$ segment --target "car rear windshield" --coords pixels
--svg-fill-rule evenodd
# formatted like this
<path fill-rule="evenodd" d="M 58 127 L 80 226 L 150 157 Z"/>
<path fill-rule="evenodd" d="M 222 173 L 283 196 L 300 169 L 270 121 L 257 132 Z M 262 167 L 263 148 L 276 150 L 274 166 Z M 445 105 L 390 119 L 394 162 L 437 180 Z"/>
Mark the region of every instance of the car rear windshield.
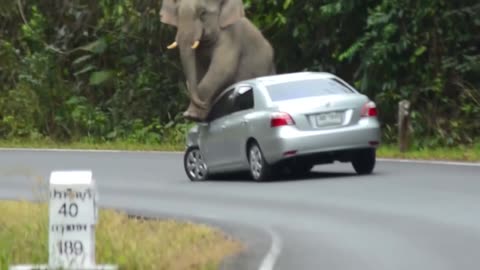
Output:
<path fill-rule="evenodd" d="M 335 79 L 311 79 L 307 80 L 303 80 L 288 82 L 280 83 L 267 86 L 268 92 L 273 102 L 294 99 L 313 97 L 336 94 L 354 93 L 351 89 L 347 88 L 344 84 L 339 81 Z"/>

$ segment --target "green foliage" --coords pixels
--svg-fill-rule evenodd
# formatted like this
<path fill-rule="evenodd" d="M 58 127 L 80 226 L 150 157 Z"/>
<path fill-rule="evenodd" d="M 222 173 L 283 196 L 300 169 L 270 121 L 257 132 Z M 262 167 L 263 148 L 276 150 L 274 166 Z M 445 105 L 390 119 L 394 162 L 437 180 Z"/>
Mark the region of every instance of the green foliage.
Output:
<path fill-rule="evenodd" d="M 383 121 L 391 126 L 395 121 L 396 104 L 402 99 L 409 99 L 412 103 L 413 130 L 416 138 L 427 138 L 427 140 L 418 140 L 418 147 L 437 145 L 451 145 L 459 143 L 471 143 L 480 133 L 479 119 L 480 115 L 479 106 L 480 82 L 478 78 L 480 51 L 478 46 L 480 37 L 474 33 L 479 31 L 478 17 L 480 9 L 480 4 L 470 1 L 429 1 L 383 0 L 369 10 L 365 31 L 345 52 L 339 55 L 338 60 L 343 61 L 355 59 L 359 62 L 355 79 L 360 90 L 375 98 L 383 113 Z"/>
<path fill-rule="evenodd" d="M 107 140 L 126 139 L 131 140 L 163 142 L 163 126 L 170 122 L 182 126 L 182 120 L 177 116 L 187 107 L 187 98 L 181 73 L 174 55 L 165 54 L 163 44 L 169 43 L 172 33 L 159 22 L 158 12 L 161 4 L 156 1 L 102 1 L 74 1 L 49 3 L 45 1 L 24 5 L 23 11 L 27 20 L 17 17 L 18 23 L 11 27 L 0 27 L 0 71 L 0 109 L 1 115 L 0 135 L 4 138 L 29 137 L 43 135 L 59 140 L 75 140 L 85 137 Z M 18 27 L 18 33 L 14 38 L 3 35 Z"/>
<path fill-rule="evenodd" d="M 61 141 L 87 138 L 100 141 L 124 140 L 129 142 L 162 143 L 169 141 L 182 142 L 188 125 L 180 117 L 188 102 L 178 54 L 165 48 L 173 40 L 175 28 L 160 23 L 158 12 L 162 1 L 146 0 L 83 0 L 79 1 L 8 1 L 0 5 L 0 138 L 30 138 L 47 137 Z M 347 80 L 376 101 L 380 109 L 385 141 L 393 143 L 396 139 L 396 117 L 398 100 L 409 99 L 412 103 L 412 129 L 417 139 L 416 148 L 472 142 L 480 135 L 480 39 L 480 4 L 472 0 L 446 1 L 419 0 L 270 0 L 260 1 L 244 0 L 247 15 L 273 44 L 278 73 L 311 70 L 332 72 Z"/>

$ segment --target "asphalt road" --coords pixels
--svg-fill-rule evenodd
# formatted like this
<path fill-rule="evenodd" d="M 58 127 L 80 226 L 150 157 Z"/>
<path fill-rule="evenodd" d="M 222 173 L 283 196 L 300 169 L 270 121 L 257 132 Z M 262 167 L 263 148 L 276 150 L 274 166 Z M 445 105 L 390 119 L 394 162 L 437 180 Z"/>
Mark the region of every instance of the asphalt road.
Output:
<path fill-rule="evenodd" d="M 225 265 L 225 269 L 303 269 L 329 269 L 427 270 L 480 269 L 480 259 L 480 166 L 444 165 L 379 161 L 374 175 L 358 177 L 349 164 L 318 165 L 309 178 L 265 183 L 256 183 L 249 180 L 236 179 L 191 183 L 183 172 L 182 155 L 174 153 L 121 153 L 29 151 L 5 151 L 0 151 L 0 199 L 35 198 L 32 192 L 38 181 L 47 182 L 51 170 L 70 169 L 92 169 L 97 182 L 102 206 L 120 208 L 142 215 L 159 216 L 175 216 L 208 222 L 219 226 L 244 242 L 248 248 L 246 253 Z"/>

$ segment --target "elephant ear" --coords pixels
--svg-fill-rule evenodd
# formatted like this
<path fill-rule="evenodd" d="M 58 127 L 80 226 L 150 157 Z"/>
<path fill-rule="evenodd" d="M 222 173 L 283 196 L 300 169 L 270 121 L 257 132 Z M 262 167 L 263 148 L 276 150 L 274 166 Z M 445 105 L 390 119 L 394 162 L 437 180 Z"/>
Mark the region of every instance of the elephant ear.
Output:
<path fill-rule="evenodd" d="M 175 26 L 177 26 L 178 22 L 177 3 L 181 0 L 163 0 L 162 5 L 160 12 L 161 22 Z"/>
<path fill-rule="evenodd" d="M 222 0 L 221 3 L 220 9 L 219 22 L 221 27 L 224 28 L 234 23 L 241 18 L 245 16 L 245 13 L 243 4 L 242 0 Z"/>

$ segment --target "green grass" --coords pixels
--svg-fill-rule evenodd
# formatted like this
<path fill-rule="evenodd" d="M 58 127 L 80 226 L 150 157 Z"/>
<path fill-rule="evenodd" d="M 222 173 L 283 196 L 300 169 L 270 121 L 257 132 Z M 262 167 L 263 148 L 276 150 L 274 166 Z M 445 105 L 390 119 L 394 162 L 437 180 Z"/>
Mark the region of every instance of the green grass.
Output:
<path fill-rule="evenodd" d="M 0 140 L 0 147 L 15 148 L 50 148 L 73 149 L 96 149 L 119 150 L 163 151 L 183 151 L 186 146 L 179 144 L 145 144 L 127 141 L 103 142 L 98 142 L 86 140 L 82 141 L 66 143 L 60 143 L 49 140 L 43 139 L 41 140 Z M 409 149 L 407 152 L 401 153 L 396 145 L 383 145 L 379 148 L 378 157 L 389 158 L 425 159 L 430 160 L 444 160 L 467 161 L 480 161 L 480 142 L 470 146 L 444 147 L 417 149 Z"/>
<path fill-rule="evenodd" d="M 185 149 L 185 146 L 180 144 L 168 144 L 140 143 L 123 140 L 113 141 L 99 141 L 87 140 L 71 142 L 58 142 L 47 139 L 36 140 L 16 139 L 14 140 L 0 140 L 0 148 L 32 148 L 49 149 L 53 148 L 64 149 L 83 149 L 106 150 L 120 150 L 163 151 L 181 151 Z"/>
<path fill-rule="evenodd" d="M 436 160 L 444 160 L 461 161 L 480 162 L 480 144 L 476 144 L 471 146 L 445 147 L 432 148 L 420 149 L 410 149 L 404 153 L 400 152 L 398 146 L 394 145 L 385 145 L 379 148 L 378 153 L 378 157 L 393 158 L 413 159 Z"/>
<path fill-rule="evenodd" d="M 96 232 L 96 263 L 101 264 L 117 264 L 120 270 L 124 270 L 197 269 L 208 270 L 217 269 L 221 261 L 228 256 L 235 254 L 243 248 L 240 243 L 228 238 L 219 231 L 204 225 L 178 222 L 171 220 L 143 220 L 129 218 L 125 213 L 100 209 L 99 214 L 99 221 Z M 48 264 L 48 205 L 44 203 L 40 204 L 21 201 L 0 201 L 0 269 L 5 269 L 14 264 Z"/>

